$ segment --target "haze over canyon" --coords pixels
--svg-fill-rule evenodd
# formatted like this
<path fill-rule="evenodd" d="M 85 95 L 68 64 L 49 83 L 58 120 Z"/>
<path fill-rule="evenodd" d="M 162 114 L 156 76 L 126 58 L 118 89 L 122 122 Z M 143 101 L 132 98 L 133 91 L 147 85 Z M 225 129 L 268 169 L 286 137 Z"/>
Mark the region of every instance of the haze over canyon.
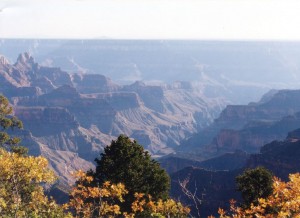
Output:
<path fill-rule="evenodd" d="M 11 132 L 22 138 L 22 143 L 29 148 L 30 154 L 37 155 L 41 154 L 47 158 L 60 179 L 60 184 L 67 185 L 73 182 L 70 172 L 80 169 L 87 170 L 94 167 L 94 160 L 112 140 L 122 133 L 136 140 L 159 161 L 172 177 L 171 195 L 181 197 L 178 179 L 191 178 L 191 182 L 199 183 L 199 195 L 206 196 L 203 206 L 205 215 L 209 215 L 232 197 L 237 198 L 241 197 L 235 192 L 234 179 L 244 168 L 262 165 L 272 170 L 275 175 L 285 178 L 290 173 L 299 171 L 300 109 L 300 42 L 248 42 L 145 40 L 57 40 L 1 39 L 0 44 L 0 92 L 8 97 L 15 110 L 15 114 L 24 124 L 24 129 Z M 189 199 L 182 199 L 188 203 Z"/>

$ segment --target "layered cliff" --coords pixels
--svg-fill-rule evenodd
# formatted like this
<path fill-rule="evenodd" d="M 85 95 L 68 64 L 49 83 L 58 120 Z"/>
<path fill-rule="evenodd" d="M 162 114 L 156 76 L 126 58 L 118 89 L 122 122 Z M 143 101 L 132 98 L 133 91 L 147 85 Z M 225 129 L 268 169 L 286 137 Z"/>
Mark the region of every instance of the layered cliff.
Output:
<path fill-rule="evenodd" d="M 32 136 L 28 143 L 35 143 L 36 153 L 42 153 L 49 159 L 52 166 L 63 177 L 64 181 L 68 181 L 68 176 L 64 176 L 63 169 L 66 162 L 70 161 L 70 169 L 74 169 L 78 166 L 77 162 L 90 167 L 95 157 L 99 155 L 105 145 L 109 144 L 112 139 L 120 134 L 125 134 L 137 140 L 149 151 L 154 155 L 159 156 L 171 153 L 180 145 L 181 140 L 195 133 L 200 127 L 207 126 L 221 110 L 225 105 L 225 100 L 221 98 L 213 98 L 205 97 L 200 89 L 193 87 L 192 83 L 177 82 L 173 85 L 147 85 L 139 82 L 126 86 L 117 85 L 108 78 L 98 74 L 76 73 L 70 74 L 58 68 L 40 66 L 29 53 L 20 54 L 15 64 L 10 64 L 8 60 L 1 56 L 0 75 L 3 79 L 0 82 L 0 92 L 9 97 L 16 110 L 16 114 L 24 123 L 25 128 Z"/>
<path fill-rule="evenodd" d="M 201 200 L 201 205 L 200 210 L 201 216 L 217 215 L 216 213 L 220 207 L 229 210 L 229 203 L 230 199 L 241 200 L 241 196 L 236 190 L 235 177 L 248 168 L 254 168 L 259 166 L 263 166 L 271 171 L 273 175 L 287 181 L 289 173 L 298 173 L 300 169 L 299 159 L 300 155 L 300 128 L 289 133 L 285 140 L 278 141 L 274 141 L 261 147 L 260 152 L 255 154 L 247 155 L 240 153 L 239 154 L 244 160 L 239 162 L 236 168 L 230 169 L 230 165 L 226 171 L 222 170 L 223 167 L 230 162 L 226 157 L 232 158 L 239 156 L 236 154 L 225 155 L 202 162 L 189 162 L 189 164 L 197 165 L 197 167 L 193 167 L 189 166 L 171 174 L 172 184 L 171 195 L 176 198 L 180 197 L 182 202 L 193 205 L 193 202 L 184 195 L 179 184 L 179 181 L 188 181 L 187 188 Z M 210 164 L 218 168 L 211 170 L 209 168 Z M 196 209 L 192 205 L 192 213 L 196 213 Z"/>
<path fill-rule="evenodd" d="M 231 152 L 237 149 L 252 153 L 258 152 L 261 146 L 271 141 L 284 139 L 287 133 L 300 125 L 299 115 L 300 107 L 300 90 L 282 90 L 278 91 L 273 91 L 262 98 L 261 102 L 251 103 L 247 105 L 229 105 L 222 111 L 220 115 L 211 125 L 206 128 L 201 129 L 198 133 L 194 135 L 183 143 L 182 149 L 185 151 L 192 149 L 198 150 L 199 153 L 205 153 L 209 158 L 209 153 L 213 156 L 219 155 L 226 152 Z"/>
<path fill-rule="evenodd" d="M 250 167 L 252 168 L 258 166 L 263 166 L 271 170 L 274 174 L 280 178 L 284 179 L 288 179 L 288 174 L 292 173 L 296 173 L 300 171 L 300 165 L 299 161 L 300 153 L 300 129 L 290 132 L 285 140 L 281 141 L 274 141 L 268 144 L 264 145 L 261 149 L 259 154 L 251 155 L 247 162 L 246 167 Z"/>
<path fill-rule="evenodd" d="M 247 153 L 242 151 L 237 150 L 237 151 L 229 153 L 226 153 L 217 157 L 208 159 L 203 161 L 190 159 L 190 156 L 188 155 L 185 157 L 178 157 L 174 155 L 168 155 L 158 159 L 161 165 L 170 175 L 187 167 L 201 168 L 212 171 L 229 170 L 234 170 L 242 168 L 246 163 L 250 155 L 250 154 Z"/>

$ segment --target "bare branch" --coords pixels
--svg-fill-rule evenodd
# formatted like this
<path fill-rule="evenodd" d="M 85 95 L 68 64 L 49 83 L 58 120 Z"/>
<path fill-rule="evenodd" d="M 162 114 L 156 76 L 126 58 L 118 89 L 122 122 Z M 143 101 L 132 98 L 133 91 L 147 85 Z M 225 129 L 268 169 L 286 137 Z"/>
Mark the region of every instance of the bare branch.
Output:
<path fill-rule="evenodd" d="M 187 178 L 182 181 L 178 180 L 179 185 L 180 185 L 182 191 L 188 198 L 192 200 L 195 207 L 196 208 L 198 217 L 200 218 L 200 207 L 202 203 L 202 200 L 197 197 L 197 185 L 195 180 L 195 190 L 193 194 L 187 187 L 188 184 L 190 180 L 189 175 Z"/>

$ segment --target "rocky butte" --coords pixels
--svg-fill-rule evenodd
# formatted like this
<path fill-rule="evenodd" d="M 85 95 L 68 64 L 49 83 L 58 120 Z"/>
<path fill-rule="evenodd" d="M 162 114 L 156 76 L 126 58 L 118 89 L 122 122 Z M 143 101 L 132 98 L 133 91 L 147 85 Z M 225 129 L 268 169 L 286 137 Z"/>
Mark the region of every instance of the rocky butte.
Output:
<path fill-rule="evenodd" d="M 12 64 L 3 56 L 0 57 L 0 92 L 9 98 L 15 109 L 15 113 L 24 123 L 25 130 L 16 133 L 22 137 L 33 154 L 41 154 L 48 158 L 52 167 L 57 173 L 65 184 L 71 181 L 70 172 L 80 168 L 86 170 L 93 167 L 93 161 L 110 141 L 120 134 L 125 134 L 135 139 L 155 156 L 160 156 L 173 153 L 183 139 L 197 132 L 199 128 L 206 126 L 217 116 L 227 103 L 224 99 L 215 97 L 206 97 L 201 90 L 186 82 L 178 82 L 172 85 L 147 85 L 142 82 L 137 82 L 130 85 L 118 85 L 105 76 L 97 74 L 75 73 L 67 73 L 58 68 L 48 67 L 38 64 L 28 52 L 19 55 L 16 63 Z"/>

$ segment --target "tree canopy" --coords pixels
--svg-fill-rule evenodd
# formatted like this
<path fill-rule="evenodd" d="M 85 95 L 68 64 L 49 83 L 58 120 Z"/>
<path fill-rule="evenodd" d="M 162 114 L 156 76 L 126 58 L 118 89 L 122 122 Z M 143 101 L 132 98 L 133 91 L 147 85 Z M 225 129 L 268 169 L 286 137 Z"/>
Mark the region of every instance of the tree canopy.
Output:
<path fill-rule="evenodd" d="M 251 204 L 257 204 L 259 198 L 266 198 L 270 195 L 272 194 L 273 188 L 273 176 L 271 172 L 265 168 L 263 167 L 258 167 L 254 169 L 248 169 L 244 171 L 241 175 L 237 176 L 236 181 L 238 190 L 241 191 L 242 196 L 244 201 L 244 207 L 250 207 Z"/>
<path fill-rule="evenodd" d="M 22 123 L 17 117 L 13 116 L 13 109 L 10 105 L 8 100 L 5 96 L 1 95 L 0 96 L 0 130 L 1 128 L 0 135 L 0 147 L 19 153 L 25 154 L 27 151 L 26 147 L 18 146 L 19 142 L 20 144 L 20 139 L 17 137 L 12 137 L 6 132 L 11 129 L 17 128 L 19 129 L 23 127 Z"/>
<path fill-rule="evenodd" d="M 125 201 L 125 196 L 128 192 L 122 183 L 113 184 L 108 181 L 104 182 L 101 186 L 90 186 L 94 178 L 81 171 L 74 174 L 77 178 L 76 184 L 70 193 L 71 198 L 69 202 L 63 206 L 67 209 L 71 209 L 73 213 L 74 217 L 94 218 L 103 217 L 117 217 L 132 218 L 136 217 L 143 218 L 141 217 L 149 218 L 147 217 L 165 218 L 169 217 L 180 218 L 187 218 L 190 211 L 189 207 L 184 207 L 181 203 L 171 199 L 154 201 L 150 195 L 146 195 L 142 193 L 135 193 L 135 199 L 131 206 L 132 212 L 124 211 L 120 208 L 121 203 Z"/>
<path fill-rule="evenodd" d="M 97 164 L 96 171 L 93 175 L 97 183 L 102 184 L 107 181 L 117 184 L 122 182 L 125 186 L 128 192 L 124 197 L 125 201 L 122 206 L 124 210 L 131 212 L 131 205 L 135 199 L 135 193 L 144 193 L 146 196 L 151 195 L 154 200 L 163 199 L 163 200 L 167 199 L 170 186 L 170 180 L 165 170 L 161 168 L 158 162 L 152 159 L 149 153 L 139 144 L 135 141 L 131 141 L 126 135 L 121 135 L 114 141 L 112 141 L 111 145 L 106 147 L 100 157 L 95 160 Z"/>
<path fill-rule="evenodd" d="M 0 147 L 0 211 L 1 217 L 63 217 L 63 209 L 53 201 L 44 195 L 44 189 L 41 185 L 41 183 L 51 183 L 57 179 L 54 174 L 48 167 L 48 161 L 44 158 L 40 156 L 39 157 L 25 156 L 13 152 L 9 152 Z"/>
<path fill-rule="evenodd" d="M 273 190 L 271 194 L 266 198 L 257 198 L 257 205 L 251 204 L 249 208 L 244 208 L 236 207 L 235 204 L 236 202 L 232 199 L 231 204 L 230 212 L 226 212 L 224 209 L 219 209 L 218 213 L 220 218 L 227 218 L 234 217 L 238 218 L 249 217 L 262 217 L 271 218 L 275 217 L 280 218 L 296 217 L 300 218 L 300 173 L 290 174 L 288 182 L 283 182 L 278 178 L 274 177 Z"/>

